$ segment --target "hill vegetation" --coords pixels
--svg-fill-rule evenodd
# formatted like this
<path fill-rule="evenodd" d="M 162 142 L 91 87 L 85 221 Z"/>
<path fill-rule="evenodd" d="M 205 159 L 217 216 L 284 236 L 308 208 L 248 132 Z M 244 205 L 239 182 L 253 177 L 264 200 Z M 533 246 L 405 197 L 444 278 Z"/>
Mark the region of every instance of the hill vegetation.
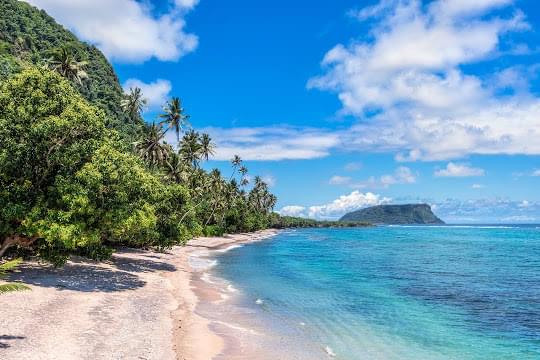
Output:
<path fill-rule="evenodd" d="M 443 224 L 443 221 L 433 214 L 431 207 L 427 204 L 407 204 L 403 205 L 382 205 L 370 207 L 352 212 L 345 215 L 339 221 L 361 221 L 376 224 Z"/>
<path fill-rule="evenodd" d="M 1 0 L 0 5 L 0 81 L 6 79 L 31 64 L 37 67 L 45 66 L 48 60 L 63 49 L 68 50 L 72 57 L 85 64 L 86 79 L 82 83 L 73 79 L 69 79 L 72 85 L 88 102 L 104 111 L 106 115 L 106 125 L 117 130 L 130 141 L 134 140 L 142 120 L 139 116 L 134 123 L 122 109 L 121 104 L 123 97 L 123 91 L 114 70 L 102 53 L 94 46 L 80 41 L 71 33 L 55 22 L 53 18 L 23 1 L 11 0 Z"/>
<path fill-rule="evenodd" d="M 0 145 L 0 258 L 18 252 L 33 254 L 59 265 L 71 254 L 78 254 L 95 259 L 107 258 L 117 245 L 161 248 L 184 243 L 193 236 L 252 231 L 266 228 L 279 221 L 279 217 L 272 212 L 276 199 L 262 179 L 256 176 L 251 177 L 241 158 L 236 155 L 231 161 L 231 172 L 225 175 L 218 170 L 205 171 L 201 164 L 211 158 L 215 150 L 214 143 L 210 136 L 191 129 L 186 111 L 179 97 L 174 97 L 165 104 L 159 123 L 147 124 L 143 122 L 141 113 L 145 105 L 144 94 L 138 89 L 132 89 L 128 95 L 123 93 L 113 69 L 97 48 L 79 41 L 44 12 L 16 0 L 2 0 L 0 4 Z M 177 142 L 169 145 L 163 140 L 167 132 L 174 132 Z"/>

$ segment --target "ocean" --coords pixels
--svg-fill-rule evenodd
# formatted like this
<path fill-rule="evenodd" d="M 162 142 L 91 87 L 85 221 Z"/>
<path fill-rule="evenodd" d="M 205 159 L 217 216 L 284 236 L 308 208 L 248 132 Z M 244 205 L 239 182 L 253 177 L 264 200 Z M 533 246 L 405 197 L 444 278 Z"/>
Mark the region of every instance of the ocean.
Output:
<path fill-rule="evenodd" d="M 341 229 L 304 229 L 283 231 L 274 237 L 215 254 L 216 265 L 210 272 L 211 276 L 228 284 L 223 306 L 218 314 L 210 314 L 215 307 L 203 306 L 200 311 L 224 322 L 220 332 L 239 331 L 241 340 L 248 349 L 240 358 L 276 359 L 464 359 L 540 359 L 540 228 L 536 226 L 389 226 L 385 227 Z"/>

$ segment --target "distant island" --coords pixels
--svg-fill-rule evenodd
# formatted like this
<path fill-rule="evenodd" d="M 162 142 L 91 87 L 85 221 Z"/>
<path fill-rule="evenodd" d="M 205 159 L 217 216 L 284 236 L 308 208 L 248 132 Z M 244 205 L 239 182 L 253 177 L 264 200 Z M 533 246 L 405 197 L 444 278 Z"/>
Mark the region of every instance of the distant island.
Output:
<path fill-rule="evenodd" d="M 427 204 L 406 204 L 404 205 L 382 205 L 365 208 L 345 214 L 339 221 L 346 222 L 366 222 L 374 224 L 444 224 L 444 222 L 433 213 L 430 206 Z"/>

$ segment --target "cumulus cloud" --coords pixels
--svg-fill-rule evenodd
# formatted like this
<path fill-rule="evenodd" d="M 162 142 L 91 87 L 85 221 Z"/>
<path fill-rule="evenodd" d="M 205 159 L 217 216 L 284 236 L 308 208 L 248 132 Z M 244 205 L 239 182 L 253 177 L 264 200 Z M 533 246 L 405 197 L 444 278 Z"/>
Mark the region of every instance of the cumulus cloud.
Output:
<path fill-rule="evenodd" d="M 164 105 L 169 97 L 170 92 L 172 88 L 170 81 L 161 79 L 155 81 L 150 83 L 146 83 L 138 79 L 128 79 L 123 85 L 123 89 L 127 94 L 131 88 L 140 88 L 144 98 L 147 100 L 147 105 L 149 109 L 155 109 L 159 108 Z"/>
<path fill-rule="evenodd" d="M 299 206 L 294 205 L 290 206 L 285 206 L 278 212 L 283 216 L 306 217 L 305 216 L 306 207 L 302 206 Z"/>
<path fill-rule="evenodd" d="M 172 10 L 166 13 L 158 15 L 154 14 L 149 2 L 132 0 L 25 0 L 31 4 L 46 11 L 60 23 L 72 30 L 81 38 L 99 47 L 109 59 L 124 62 L 140 62 L 153 58 L 164 61 L 178 60 L 182 56 L 194 50 L 198 44 L 198 36 L 185 32 L 185 14 L 197 4 L 198 0 L 177 0 L 173 3 Z"/>
<path fill-rule="evenodd" d="M 354 191 L 347 195 L 343 195 L 327 204 L 307 207 L 297 205 L 284 207 L 279 211 L 283 215 L 287 215 L 305 217 L 317 219 L 338 219 L 346 213 L 352 211 L 365 207 L 389 203 L 391 199 L 371 192 L 363 193 L 358 191 Z"/>
<path fill-rule="evenodd" d="M 243 128 L 217 128 L 213 127 L 202 129 L 202 131 L 209 133 L 216 142 L 216 149 L 215 160 L 228 160 L 238 153 L 244 160 L 265 160 L 269 161 L 308 159 L 322 158 L 329 155 L 331 149 L 336 147 L 340 143 L 339 134 L 321 129 L 300 128 L 281 126 L 273 127 Z"/>
<path fill-rule="evenodd" d="M 530 27 L 519 10 L 505 17 L 493 14 L 494 10 L 510 6 L 514 2 L 509 0 L 486 0 L 476 1 L 454 0 L 436 0 L 425 6 L 418 0 L 383 0 L 374 6 L 354 13 L 359 19 L 375 18 L 369 38 L 363 41 L 354 41 L 348 45 L 338 44 L 326 54 L 322 62 L 325 73 L 310 80 L 307 87 L 336 92 L 341 101 L 343 113 L 353 115 L 363 120 L 346 132 L 344 140 L 349 149 L 394 152 L 398 161 L 441 160 L 463 157 L 468 154 L 540 154 L 540 143 L 536 140 L 540 134 L 540 99 L 529 92 L 514 71 L 501 71 L 498 85 L 484 76 L 464 72 L 463 66 L 493 58 L 502 52 L 508 32 L 524 31 Z M 515 94 L 503 96 L 497 91 L 504 82 L 521 90 Z M 378 115 L 368 116 L 374 109 Z"/>
<path fill-rule="evenodd" d="M 485 171 L 480 168 L 475 168 L 470 166 L 466 164 L 449 162 L 446 167 L 446 168 L 435 171 L 434 175 L 437 177 L 468 177 L 485 176 Z"/>

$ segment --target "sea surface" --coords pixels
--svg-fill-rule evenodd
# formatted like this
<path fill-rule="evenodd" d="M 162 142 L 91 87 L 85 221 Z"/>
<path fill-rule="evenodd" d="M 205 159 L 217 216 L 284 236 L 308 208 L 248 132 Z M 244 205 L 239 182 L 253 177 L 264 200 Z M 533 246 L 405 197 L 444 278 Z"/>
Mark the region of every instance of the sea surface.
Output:
<path fill-rule="evenodd" d="M 215 256 L 218 264 L 211 272 L 228 282 L 236 293 L 234 304 L 226 313 L 241 314 L 233 317 L 240 328 L 253 329 L 252 342 L 260 342 L 261 349 L 271 349 L 279 359 L 523 359 L 540 359 L 540 228 L 536 226 L 391 226 L 387 227 L 348 229 L 313 229 L 285 231 L 272 238 L 233 249 Z"/>

